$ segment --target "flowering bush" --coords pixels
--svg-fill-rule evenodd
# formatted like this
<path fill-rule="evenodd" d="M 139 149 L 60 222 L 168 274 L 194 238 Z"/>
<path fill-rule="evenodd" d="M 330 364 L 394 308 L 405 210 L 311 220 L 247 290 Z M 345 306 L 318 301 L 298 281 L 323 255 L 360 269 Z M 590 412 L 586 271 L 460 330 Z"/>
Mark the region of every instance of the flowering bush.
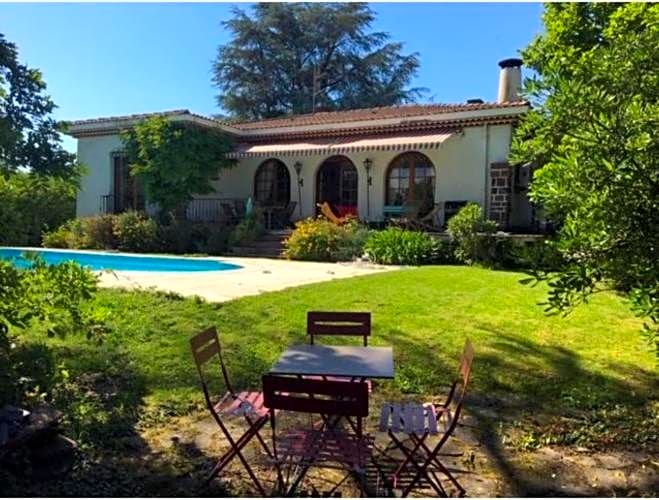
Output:
<path fill-rule="evenodd" d="M 309 218 L 297 222 L 295 230 L 285 243 L 285 256 L 290 259 L 322 261 L 336 261 L 349 260 L 362 254 L 364 244 L 368 236 L 368 229 L 360 224 L 355 220 L 340 226 L 333 223 L 324 218 L 320 217 L 315 219 Z"/>

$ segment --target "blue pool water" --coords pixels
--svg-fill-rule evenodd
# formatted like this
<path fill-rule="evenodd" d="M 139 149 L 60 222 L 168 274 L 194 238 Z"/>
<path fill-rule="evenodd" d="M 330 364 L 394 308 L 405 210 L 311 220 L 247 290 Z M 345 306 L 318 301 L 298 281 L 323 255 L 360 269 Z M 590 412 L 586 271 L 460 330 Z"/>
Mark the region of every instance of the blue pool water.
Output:
<path fill-rule="evenodd" d="M 22 254 L 27 251 L 38 253 L 49 265 L 71 260 L 96 271 L 106 270 L 125 271 L 183 272 L 214 271 L 221 271 L 239 269 L 241 266 L 213 259 L 188 258 L 148 256 L 94 252 L 49 250 L 45 249 L 34 250 L 19 248 L 0 248 L 0 259 L 11 260 L 18 267 L 28 267 L 29 263 L 22 258 Z"/>

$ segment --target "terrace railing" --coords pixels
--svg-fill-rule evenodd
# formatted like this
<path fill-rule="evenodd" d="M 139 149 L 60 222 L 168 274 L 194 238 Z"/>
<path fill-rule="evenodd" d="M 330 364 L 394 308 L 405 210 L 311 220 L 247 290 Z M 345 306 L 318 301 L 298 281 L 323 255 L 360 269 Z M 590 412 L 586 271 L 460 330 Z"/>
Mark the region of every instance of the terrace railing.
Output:
<path fill-rule="evenodd" d="M 106 195 L 101 195 L 100 200 L 99 212 L 102 214 L 110 214 L 115 213 L 115 197 L 111 194 Z"/>
<path fill-rule="evenodd" d="M 234 225 L 244 218 L 245 214 L 246 200 L 237 198 L 199 198 L 191 201 L 186 205 L 184 209 L 177 213 L 177 216 L 192 222 L 221 223 L 229 225 Z M 122 212 L 129 208 L 122 209 L 117 206 L 115 196 L 110 194 L 100 196 L 100 201 L 99 212 L 102 214 L 110 214 Z"/>
<path fill-rule="evenodd" d="M 245 207 L 246 203 L 244 199 L 228 198 L 201 198 L 190 201 L 187 206 L 185 212 L 185 218 L 190 221 L 197 222 L 225 223 L 229 225 L 237 224 L 245 215 Z"/>

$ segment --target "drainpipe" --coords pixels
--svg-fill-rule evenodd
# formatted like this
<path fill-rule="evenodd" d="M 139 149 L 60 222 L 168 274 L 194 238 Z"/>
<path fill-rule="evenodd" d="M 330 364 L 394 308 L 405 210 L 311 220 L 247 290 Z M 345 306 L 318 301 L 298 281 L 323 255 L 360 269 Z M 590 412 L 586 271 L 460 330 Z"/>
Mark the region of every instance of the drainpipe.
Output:
<path fill-rule="evenodd" d="M 485 169 L 484 167 L 485 175 L 485 180 L 484 213 L 486 218 L 489 218 L 490 194 L 491 192 L 490 166 L 489 155 L 490 129 L 490 125 L 485 123 Z"/>
<path fill-rule="evenodd" d="M 294 170 L 295 168 L 297 178 L 298 196 L 298 207 L 300 218 L 302 218 L 302 205 L 301 188 L 303 184 L 303 180 L 300 176 L 303 164 L 298 160 L 294 165 Z"/>

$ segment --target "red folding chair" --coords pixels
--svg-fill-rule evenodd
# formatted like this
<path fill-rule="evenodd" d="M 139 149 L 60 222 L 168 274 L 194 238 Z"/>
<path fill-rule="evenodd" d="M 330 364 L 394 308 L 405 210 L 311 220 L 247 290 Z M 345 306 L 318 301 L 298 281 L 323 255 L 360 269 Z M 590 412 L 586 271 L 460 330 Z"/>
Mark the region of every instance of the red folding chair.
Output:
<path fill-rule="evenodd" d="M 311 311 L 307 313 L 307 332 L 312 346 L 315 342 L 314 336 L 350 336 L 363 337 L 363 346 L 368 346 L 368 338 L 371 334 L 371 312 L 343 312 Z M 310 378 L 321 378 L 325 380 L 355 380 L 357 379 L 346 377 L 323 377 L 311 376 Z M 372 390 L 372 384 L 371 380 L 359 379 L 366 382 L 370 393 Z"/>
<path fill-rule="evenodd" d="M 371 334 L 371 316 L 370 312 L 331 312 L 309 311 L 307 314 L 307 333 L 310 337 L 310 344 L 314 345 L 314 336 L 357 336 L 362 337 L 364 346 L 368 346 L 368 338 Z"/>
<path fill-rule="evenodd" d="M 386 403 L 381 410 L 379 426 L 380 431 L 387 432 L 393 444 L 402 452 L 405 457 L 392 474 L 393 488 L 402 487 L 402 495 L 407 496 L 414 487 L 424 480 L 441 496 L 448 496 L 434 470 L 429 470 L 430 466 L 434 466 L 451 481 L 462 497 L 466 492 L 453 475 L 441 462 L 438 457 L 442 448 L 451 437 L 459 421 L 469 383 L 474 353 L 472 344 L 468 339 L 465 344 L 458 368 L 458 375 L 452 384 L 446 400 L 438 404 L 428 403 L 424 404 L 412 403 Z M 441 437 L 433 449 L 428 446 L 427 439 L 441 433 Z M 410 448 L 396 434 L 406 434 L 413 444 Z"/>
<path fill-rule="evenodd" d="M 371 436 L 364 434 L 362 419 L 368 416 L 368 388 L 364 382 L 354 382 L 343 380 L 322 380 L 272 375 L 264 375 L 263 380 L 264 404 L 269 408 L 273 435 L 273 450 L 277 467 L 288 465 L 287 483 L 290 478 L 290 471 L 296 470 L 291 484 L 281 484 L 286 496 L 293 494 L 310 467 L 328 467 L 348 470 L 348 474 L 332 488 L 331 496 L 352 472 L 358 476 L 361 491 L 364 491 L 365 471 L 367 463 L 372 453 L 373 440 Z M 276 421 L 275 410 L 283 410 L 321 415 L 323 424 L 319 427 L 313 425 L 308 428 L 290 430 L 280 437 L 276 436 Z M 350 433 L 337 427 L 337 421 L 330 419 L 327 415 L 356 418 L 354 433 Z"/>
<path fill-rule="evenodd" d="M 230 383 L 227 370 L 222 355 L 221 347 L 216 329 L 212 327 L 198 334 L 190 340 L 193 355 L 198 370 L 205 399 L 209 410 L 230 445 L 230 449 L 221 457 L 210 473 L 205 483 L 206 485 L 215 477 L 237 456 L 241 462 L 261 495 L 265 496 L 266 492 L 251 468 L 242 451 L 245 447 L 255 436 L 269 457 L 274 458 L 273 454 L 259 433 L 260 429 L 267 423 L 270 412 L 264 404 L 262 392 L 235 392 Z M 204 370 L 205 365 L 213 359 L 217 359 L 227 392 L 218 400 L 214 400 L 210 392 Z M 243 417 L 247 425 L 247 429 L 238 439 L 234 439 L 223 422 L 223 418 L 236 418 Z"/>

